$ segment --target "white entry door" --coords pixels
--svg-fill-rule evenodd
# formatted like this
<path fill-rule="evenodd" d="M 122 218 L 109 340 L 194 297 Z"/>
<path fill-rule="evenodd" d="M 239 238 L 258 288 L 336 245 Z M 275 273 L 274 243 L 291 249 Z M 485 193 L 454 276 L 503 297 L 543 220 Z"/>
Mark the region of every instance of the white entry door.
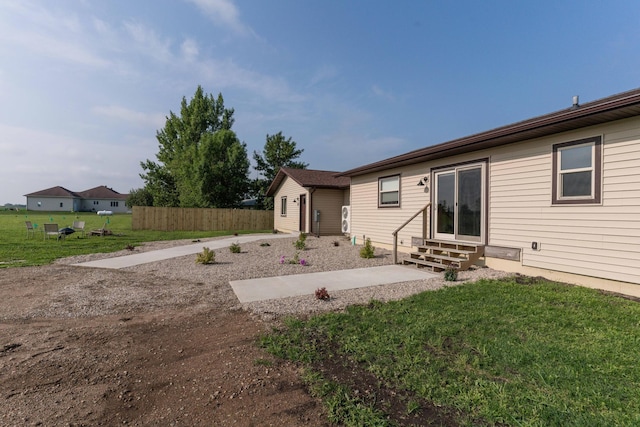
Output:
<path fill-rule="evenodd" d="M 433 209 L 434 237 L 438 239 L 480 242 L 484 241 L 485 215 L 485 163 L 480 163 L 450 168 L 436 172 L 434 176 L 435 187 Z"/>

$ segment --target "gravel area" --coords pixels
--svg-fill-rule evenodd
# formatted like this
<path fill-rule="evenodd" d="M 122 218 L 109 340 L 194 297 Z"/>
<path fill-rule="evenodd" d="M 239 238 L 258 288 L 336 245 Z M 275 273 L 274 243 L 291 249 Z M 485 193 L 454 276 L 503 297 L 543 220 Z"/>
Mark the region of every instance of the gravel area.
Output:
<path fill-rule="evenodd" d="M 265 234 L 266 239 L 241 245 L 241 252 L 234 254 L 227 248 L 215 250 L 216 263 L 209 265 L 195 264 L 195 256 L 186 256 L 127 268 L 119 271 L 131 273 L 146 279 L 157 277 L 162 286 L 155 288 L 156 295 L 152 294 L 153 289 L 136 289 L 133 293 L 120 289 L 129 302 L 136 301 L 160 306 L 173 304 L 204 306 L 211 303 L 221 304 L 233 308 L 243 308 L 267 321 L 277 319 L 287 315 L 306 315 L 322 312 L 343 310 L 348 305 L 365 304 L 372 300 L 387 301 L 401 299 L 416 293 L 485 278 L 504 277 L 507 273 L 485 268 L 476 268 L 460 273 L 457 282 L 445 282 L 441 274 L 436 278 L 425 280 L 397 283 L 350 290 L 332 292 L 330 301 L 317 300 L 314 295 L 277 299 L 241 304 L 237 301 L 228 281 L 245 279 L 389 265 L 393 263 L 392 251 L 376 248 L 374 259 L 364 259 L 359 256 L 360 245 L 352 246 L 349 240 L 343 237 L 308 237 L 306 250 L 299 251 L 294 248 L 295 237 L 289 238 L 271 239 Z M 91 306 L 96 305 L 96 285 L 88 286 L 78 283 L 66 292 L 64 303 L 68 304 L 72 294 L 76 294 L 86 302 L 82 307 L 87 308 L 89 300 L 93 299 Z M 96 254 L 62 259 L 57 264 L 69 264 L 112 256 L 128 255 L 130 251 L 123 251 L 113 254 Z M 136 253 L 184 244 L 193 244 L 192 240 L 166 242 L 151 242 L 135 249 Z M 94 269 L 86 276 L 95 282 L 102 270 Z M 300 259 L 305 259 L 305 265 L 288 263 L 297 254 Z M 209 239 L 204 239 L 200 242 L 205 248 Z M 280 262 L 284 255 L 285 263 Z M 118 298 L 112 294 L 109 298 Z M 91 297 L 89 291 L 95 294 Z"/>

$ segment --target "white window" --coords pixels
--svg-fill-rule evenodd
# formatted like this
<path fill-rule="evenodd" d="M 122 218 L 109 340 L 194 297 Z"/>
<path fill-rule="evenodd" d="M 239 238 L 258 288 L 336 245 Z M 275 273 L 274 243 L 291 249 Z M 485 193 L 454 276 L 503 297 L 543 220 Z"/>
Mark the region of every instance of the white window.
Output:
<path fill-rule="evenodd" d="M 396 207 L 400 205 L 400 175 L 396 175 L 392 176 L 379 178 L 378 182 L 379 192 L 379 201 L 378 203 L 379 207 Z"/>
<path fill-rule="evenodd" d="M 554 155 L 553 162 L 553 204 L 571 204 L 600 203 L 601 197 L 601 137 L 587 139 L 560 144 L 553 146 Z"/>
<path fill-rule="evenodd" d="M 288 197 L 285 196 L 281 197 L 281 211 L 280 215 L 283 216 L 287 216 L 287 198 Z"/>

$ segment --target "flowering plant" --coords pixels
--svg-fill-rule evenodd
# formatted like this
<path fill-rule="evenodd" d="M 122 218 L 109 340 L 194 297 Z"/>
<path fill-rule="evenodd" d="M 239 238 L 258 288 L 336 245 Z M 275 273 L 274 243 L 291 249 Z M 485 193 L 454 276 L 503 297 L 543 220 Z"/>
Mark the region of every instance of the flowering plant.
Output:
<path fill-rule="evenodd" d="M 279 263 L 282 264 L 288 263 L 289 264 L 299 264 L 303 266 L 307 266 L 307 261 L 303 258 L 302 260 L 299 256 L 299 253 L 296 252 L 293 258 L 289 259 L 287 259 L 283 254 L 280 258 Z"/>

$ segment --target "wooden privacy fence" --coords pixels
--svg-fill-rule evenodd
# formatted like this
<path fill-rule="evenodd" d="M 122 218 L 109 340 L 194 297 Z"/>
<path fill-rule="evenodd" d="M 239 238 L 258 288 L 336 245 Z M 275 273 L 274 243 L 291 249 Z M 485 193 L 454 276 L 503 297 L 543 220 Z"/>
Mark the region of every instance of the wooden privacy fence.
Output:
<path fill-rule="evenodd" d="M 146 207 L 134 206 L 132 212 L 132 230 L 178 231 L 236 231 L 247 230 L 252 231 L 273 230 L 274 224 L 274 216 L 273 211 L 267 211 L 236 209 L 177 208 L 171 207 Z"/>

